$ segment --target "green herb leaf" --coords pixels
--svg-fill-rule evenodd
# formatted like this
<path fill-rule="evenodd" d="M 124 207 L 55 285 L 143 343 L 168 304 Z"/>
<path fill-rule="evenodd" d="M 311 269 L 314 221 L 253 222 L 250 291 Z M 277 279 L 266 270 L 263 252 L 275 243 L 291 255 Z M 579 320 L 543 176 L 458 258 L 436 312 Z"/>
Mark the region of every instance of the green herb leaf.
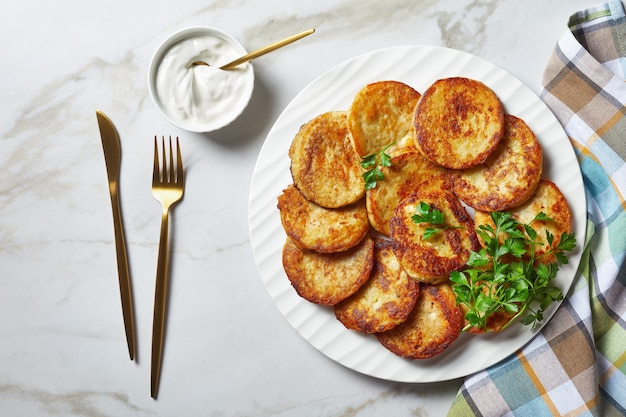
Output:
<path fill-rule="evenodd" d="M 425 240 L 429 239 L 439 233 L 440 229 L 436 228 L 426 228 L 423 234 L 423 239 Z"/>
<path fill-rule="evenodd" d="M 467 265 L 473 267 L 478 267 L 486 265 L 490 262 L 490 259 L 486 253 L 486 249 L 483 249 L 478 252 L 473 252 L 475 251 L 470 252 L 469 261 L 468 259 Z"/>
<path fill-rule="evenodd" d="M 361 161 L 361 165 L 363 169 L 369 169 L 376 166 L 376 154 L 374 154 L 363 157 Z"/>
<path fill-rule="evenodd" d="M 563 251 L 571 251 L 575 248 L 576 244 L 576 240 L 575 235 L 570 233 L 564 232 L 561 236 L 558 246 L 557 245 L 558 250 Z"/>
<path fill-rule="evenodd" d="M 374 168 L 362 174 L 365 181 L 366 186 L 366 190 L 372 189 L 377 186 L 378 181 L 384 180 L 384 175 L 382 171 L 378 168 Z"/>
<path fill-rule="evenodd" d="M 366 170 L 362 175 L 365 182 L 365 189 L 368 190 L 375 188 L 377 186 L 378 182 L 384 180 L 384 174 L 380 168 L 383 167 L 391 167 L 391 156 L 386 153 L 389 147 L 394 143 L 390 143 L 383 148 L 377 153 L 368 155 L 361 158 L 361 167 Z"/>
<path fill-rule="evenodd" d="M 553 221 L 553 219 L 542 212 L 539 212 L 535 217 L 533 221 Z"/>
<path fill-rule="evenodd" d="M 490 316 L 498 312 L 506 312 L 514 315 L 506 326 L 518 319 L 523 325 L 529 325 L 533 328 L 543 320 L 545 310 L 554 302 L 563 299 L 562 291 L 552 283 L 557 275 L 560 265 L 567 263 L 567 253 L 576 247 L 575 235 L 568 233 L 563 233 L 557 243 L 555 238 L 547 231 L 546 237 L 547 247 L 539 257 L 535 258 L 535 248 L 542 244 L 537 239 L 537 233 L 530 224 L 535 221 L 554 221 L 548 216 L 541 212 L 528 224 L 521 224 L 506 212 L 493 212 L 491 217 L 495 227 L 488 225 L 481 225 L 476 230 L 483 243 L 483 248 L 477 252 L 471 252 L 467 264 L 467 269 L 455 272 L 450 275 L 453 290 L 457 297 L 457 303 L 465 306 L 467 324 L 464 331 L 474 327 L 487 330 L 487 321 Z M 553 255 L 556 261 L 549 263 L 544 261 L 548 255 Z M 423 208 L 420 215 L 426 219 L 430 218 Z"/>
<path fill-rule="evenodd" d="M 412 220 L 416 223 L 428 223 L 434 225 L 444 225 L 444 214 L 440 211 L 436 209 L 430 207 L 430 205 L 422 201 L 416 207 L 416 214 L 412 216 Z"/>
<path fill-rule="evenodd" d="M 386 153 L 387 149 L 392 145 L 390 144 L 383 149 L 382 153 L 380 153 L 380 165 L 384 167 L 390 167 L 391 165 L 391 156 Z"/>
<path fill-rule="evenodd" d="M 444 213 L 432 207 L 428 204 L 422 201 L 416 206 L 416 214 L 412 215 L 412 219 L 416 224 L 425 223 L 432 225 L 433 227 L 426 228 L 423 234 L 422 238 L 426 240 L 434 236 L 444 230 L 452 228 L 463 228 L 460 226 L 450 226 L 445 224 Z"/>

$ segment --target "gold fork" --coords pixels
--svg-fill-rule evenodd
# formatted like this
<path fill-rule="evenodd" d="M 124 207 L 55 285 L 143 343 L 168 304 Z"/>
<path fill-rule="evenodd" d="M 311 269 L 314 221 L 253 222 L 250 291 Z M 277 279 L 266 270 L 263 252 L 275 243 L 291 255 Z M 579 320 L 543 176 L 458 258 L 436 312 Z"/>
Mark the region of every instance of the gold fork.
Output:
<path fill-rule="evenodd" d="M 174 159 L 172 148 L 172 137 L 169 138 L 169 168 L 167 161 L 165 141 L 164 136 L 161 141 L 162 153 L 162 162 L 160 165 L 157 139 L 155 135 L 154 144 L 154 161 L 152 185 L 152 192 L 154 196 L 162 204 L 162 217 L 156 277 L 151 366 L 151 395 L 153 399 L 157 397 L 162 359 L 168 280 L 169 256 L 169 213 L 171 208 L 182 199 L 184 191 L 184 172 L 178 137 L 176 139 L 176 165 Z"/>

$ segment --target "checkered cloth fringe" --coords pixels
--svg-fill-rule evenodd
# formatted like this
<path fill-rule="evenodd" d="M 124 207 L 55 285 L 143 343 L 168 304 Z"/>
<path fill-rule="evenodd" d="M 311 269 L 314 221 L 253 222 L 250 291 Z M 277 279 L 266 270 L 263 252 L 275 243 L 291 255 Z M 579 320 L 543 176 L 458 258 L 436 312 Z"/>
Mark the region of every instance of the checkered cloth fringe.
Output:
<path fill-rule="evenodd" d="M 558 42 L 545 70 L 541 97 L 556 115 L 571 140 L 581 166 L 587 198 L 587 239 L 579 270 L 571 290 L 553 318 L 532 341 L 513 356 L 485 370 L 466 378 L 449 412 L 448 417 L 487 416 L 626 416 L 626 267 L 624 261 L 626 250 L 626 164 L 626 15 L 621 1 L 612 1 L 576 13 L 570 17 L 569 29 Z"/>

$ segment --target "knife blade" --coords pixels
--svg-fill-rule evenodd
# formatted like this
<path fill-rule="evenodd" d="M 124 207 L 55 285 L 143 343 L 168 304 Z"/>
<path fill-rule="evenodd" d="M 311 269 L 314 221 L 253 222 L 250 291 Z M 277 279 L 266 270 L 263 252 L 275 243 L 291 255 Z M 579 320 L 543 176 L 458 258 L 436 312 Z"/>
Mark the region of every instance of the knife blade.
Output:
<path fill-rule="evenodd" d="M 121 146 L 117 131 L 111 120 L 102 112 L 96 109 L 96 114 L 102 141 L 110 193 L 113 217 L 119 283 L 123 318 L 129 354 L 131 361 L 135 359 L 135 333 L 132 292 L 128 264 L 125 239 L 119 195 L 119 181 L 121 162 Z"/>

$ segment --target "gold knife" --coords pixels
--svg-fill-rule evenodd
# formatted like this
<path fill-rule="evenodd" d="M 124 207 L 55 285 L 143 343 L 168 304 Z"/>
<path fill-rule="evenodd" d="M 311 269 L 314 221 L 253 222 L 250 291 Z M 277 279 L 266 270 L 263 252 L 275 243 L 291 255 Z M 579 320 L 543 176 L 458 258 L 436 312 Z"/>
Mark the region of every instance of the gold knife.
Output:
<path fill-rule="evenodd" d="M 133 311 L 132 293 L 129 272 L 119 195 L 119 179 L 121 163 L 121 148 L 118 134 L 111 120 L 101 111 L 96 110 L 96 114 L 102 141 L 109 186 L 112 207 L 117 259 L 119 282 L 123 317 L 128 348 L 131 361 L 135 359 L 135 331 Z"/>

